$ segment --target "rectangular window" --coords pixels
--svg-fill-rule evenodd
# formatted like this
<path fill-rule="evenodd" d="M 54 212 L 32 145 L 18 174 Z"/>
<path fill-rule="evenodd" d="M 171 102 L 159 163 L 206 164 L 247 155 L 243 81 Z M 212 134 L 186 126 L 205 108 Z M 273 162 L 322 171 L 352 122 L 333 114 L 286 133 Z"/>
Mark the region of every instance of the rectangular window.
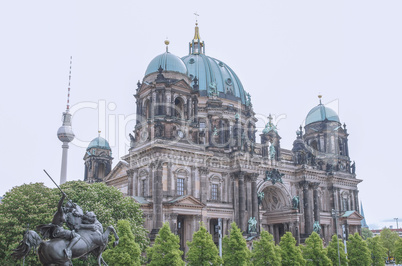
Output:
<path fill-rule="evenodd" d="M 218 184 L 212 184 L 211 199 L 214 200 L 218 200 Z"/>
<path fill-rule="evenodd" d="M 177 195 L 184 195 L 184 179 L 180 178 L 178 178 L 177 181 Z"/>

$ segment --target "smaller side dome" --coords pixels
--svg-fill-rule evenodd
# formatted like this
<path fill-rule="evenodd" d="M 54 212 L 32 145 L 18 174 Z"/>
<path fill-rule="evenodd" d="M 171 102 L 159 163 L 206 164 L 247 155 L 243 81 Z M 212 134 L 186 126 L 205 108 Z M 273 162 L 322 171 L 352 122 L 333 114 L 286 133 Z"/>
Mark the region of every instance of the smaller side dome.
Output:
<path fill-rule="evenodd" d="M 101 137 L 96 137 L 98 138 L 93 139 L 90 143 L 87 148 L 87 150 L 89 150 L 93 148 L 98 148 L 107 150 L 111 150 L 111 149 L 107 140 Z"/>
<path fill-rule="evenodd" d="M 153 73 L 157 73 L 160 66 L 161 68 L 162 66 L 163 71 L 169 71 L 176 72 L 187 75 L 187 68 L 183 61 L 178 57 L 168 52 L 166 52 L 162 54 L 155 57 L 149 64 L 146 70 L 145 75 L 145 76 L 150 74 Z"/>
<path fill-rule="evenodd" d="M 320 102 L 320 104 L 312 109 L 311 109 L 306 118 L 306 120 L 305 124 L 308 125 L 317 122 L 325 121 L 325 120 L 337 122 L 341 122 L 340 121 L 339 117 L 335 111 L 328 107 L 326 107 L 322 104 Z"/>

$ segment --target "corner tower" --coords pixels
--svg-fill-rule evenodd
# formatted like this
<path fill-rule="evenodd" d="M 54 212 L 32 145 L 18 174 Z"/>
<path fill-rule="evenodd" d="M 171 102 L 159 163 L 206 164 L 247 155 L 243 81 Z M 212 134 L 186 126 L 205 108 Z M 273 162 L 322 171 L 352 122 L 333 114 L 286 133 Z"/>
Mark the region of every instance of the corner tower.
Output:
<path fill-rule="evenodd" d="M 104 138 L 100 137 L 100 131 L 99 136 L 91 141 L 87 149 L 84 157 L 85 165 L 85 170 L 84 181 L 89 183 L 100 182 L 104 181 L 104 178 L 111 172 L 112 160 L 113 160 L 112 156 L 112 152 L 108 142 Z"/>
<path fill-rule="evenodd" d="M 63 143 L 62 148 L 63 149 L 62 156 L 61 170 L 60 179 L 60 185 L 66 182 L 67 178 L 67 158 L 69 145 L 67 144 L 73 140 L 75 136 L 72 130 L 71 121 L 71 115 L 69 111 L 70 85 L 71 77 L 72 57 L 70 57 L 70 61 L 69 80 L 68 88 L 67 107 L 65 112 L 63 112 L 63 116 L 62 120 L 63 122 L 62 126 L 58 129 L 57 135 L 60 141 Z"/>

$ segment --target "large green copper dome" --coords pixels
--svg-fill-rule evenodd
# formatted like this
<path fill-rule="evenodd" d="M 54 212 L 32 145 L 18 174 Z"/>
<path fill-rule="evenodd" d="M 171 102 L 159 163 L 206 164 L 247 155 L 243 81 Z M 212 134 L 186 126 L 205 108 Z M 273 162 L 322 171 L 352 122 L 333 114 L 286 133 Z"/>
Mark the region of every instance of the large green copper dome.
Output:
<path fill-rule="evenodd" d="M 210 90 L 216 88 L 217 96 L 221 98 L 225 98 L 236 101 L 241 101 L 244 105 L 246 102 L 246 93 L 240 80 L 234 71 L 227 65 L 223 62 L 219 60 L 205 55 L 205 43 L 200 38 L 198 25 L 196 24 L 194 37 L 191 43 L 189 43 L 189 55 L 182 57 L 183 60 L 187 68 L 189 77 L 193 79 L 196 77 L 198 80 L 198 85 L 201 97 L 209 95 Z M 193 80 L 192 84 L 194 84 Z"/>
<path fill-rule="evenodd" d="M 325 107 L 324 105 L 320 103 L 320 104 L 312 109 L 311 109 L 306 118 L 305 124 L 307 125 L 310 124 L 327 120 L 330 121 L 340 122 L 340 120 L 336 112 L 330 108 L 329 107 Z"/>

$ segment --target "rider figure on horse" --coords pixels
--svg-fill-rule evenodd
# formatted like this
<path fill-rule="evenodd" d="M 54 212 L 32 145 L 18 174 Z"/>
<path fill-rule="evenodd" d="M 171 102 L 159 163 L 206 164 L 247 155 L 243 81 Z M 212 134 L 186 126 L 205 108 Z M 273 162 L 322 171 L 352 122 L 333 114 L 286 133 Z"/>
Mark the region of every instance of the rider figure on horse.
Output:
<path fill-rule="evenodd" d="M 43 237 L 44 238 L 48 238 L 52 239 L 59 238 L 64 239 L 70 241 L 69 245 L 63 250 L 68 258 L 71 259 L 72 253 L 71 251 L 73 246 L 78 242 L 81 237 L 76 233 L 74 229 L 70 231 L 63 228 L 63 225 L 66 221 L 66 214 L 63 207 L 62 207 L 64 199 L 65 199 L 66 195 L 64 192 L 59 202 L 57 212 L 55 213 L 51 224 L 43 225 L 39 225 L 37 228 Z"/>

